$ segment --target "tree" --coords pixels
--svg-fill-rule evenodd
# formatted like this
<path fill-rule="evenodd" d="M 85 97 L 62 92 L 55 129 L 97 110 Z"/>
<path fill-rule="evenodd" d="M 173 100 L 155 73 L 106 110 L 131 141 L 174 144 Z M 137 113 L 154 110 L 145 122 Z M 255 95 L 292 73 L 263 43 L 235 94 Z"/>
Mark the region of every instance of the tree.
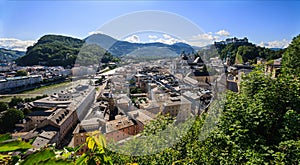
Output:
<path fill-rule="evenodd" d="M 23 70 L 19 70 L 17 71 L 15 76 L 27 76 L 28 75 L 27 71 Z"/>
<path fill-rule="evenodd" d="M 247 61 L 252 60 L 256 58 L 257 56 L 258 58 L 258 49 L 254 46 L 242 46 L 238 47 L 237 53 L 237 57 L 238 55 L 242 57 L 242 61 L 239 62 L 249 62 Z"/>
<path fill-rule="evenodd" d="M 142 134 L 145 135 L 149 135 L 156 134 L 161 131 L 165 129 L 166 129 L 166 127 L 174 122 L 174 118 L 172 117 L 168 114 L 164 116 L 160 114 L 159 114 L 156 119 L 157 120 L 150 121 L 145 127 Z"/>
<path fill-rule="evenodd" d="M 1 120 L 2 118 L 1 123 L 2 121 L 0 130 L 7 131 L 8 131 L 14 128 L 14 125 L 20 120 L 24 118 L 24 115 L 22 111 L 15 109 L 10 109 L 8 110 L 7 110 L 1 118 Z"/>
<path fill-rule="evenodd" d="M 236 56 L 235 60 L 235 64 L 243 64 L 243 62 L 244 64 L 243 59 L 241 55 L 237 53 Z"/>
<path fill-rule="evenodd" d="M 0 102 L 0 112 L 5 111 L 9 108 L 8 104 L 4 102 Z"/>
<path fill-rule="evenodd" d="M 14 96 L 9 103 L 9 106 L 12 107 L 16 106 L 20 103 L 23 103 L 24 101 L 22 98 L 18 97 L 16 97 Z"/>
<path fill-rule="evenodd" d="M 292 74 L 298 77 L 300 76 L 300 40 L 300 35 L 298 35 L 298 36 L 294 38 L 292 42 L 288 47 L 283 55 L 283 59 L 282 63 L 284 74 Z"/>
<path fill-rule="evenodd" d="M 273 154 L 273 155 L 275 159 L 275 164 L 299 164 L 300 162 L 300 140 L 297 141 L 293 140 L 288 140 L 290 141 L 285 141 L 281 142 L 277 148 L 278 150 L 280 150 Z"/>

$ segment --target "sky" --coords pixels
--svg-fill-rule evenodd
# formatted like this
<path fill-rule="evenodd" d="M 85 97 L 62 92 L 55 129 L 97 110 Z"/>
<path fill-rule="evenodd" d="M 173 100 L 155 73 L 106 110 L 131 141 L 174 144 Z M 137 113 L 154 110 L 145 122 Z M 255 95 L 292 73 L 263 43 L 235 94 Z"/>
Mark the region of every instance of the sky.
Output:
<path fill-rule="evenodd" d="M 178 41 L 186 41 L 201 46 L 198 39 L 206 40 L 211 42 L 220 40 L 230 37 L 237 37 L 239 38 L 248 37 L 249 41 L 262 46 L 271 47 L 286 47 L 294 37 L 300 34 L 300 2 L 296 1 L 273 1 L 269 0 L 261 1 L 208 1 L 204 0 L 182 1 L 161 1 L 157 0 L 153 1 L 140 1 L 136 0 L 128 1 L 105 1 L 101 0 L 85 1 L 57 0 L 53 1 L 33 0 L 0 0 L 0 45 L 20 50 L 27 46 L 32 44 L 45 34 L 58 34 L 70 36 L 82 39 L 93 33 L 98 32 L 105 33 L 113 28 L 116 33 L 114 37 L 132 42 L 149 42 L 158 41 L 171 44 Z M 159 16 L 153 19 L 149 17 L 142 17 L 140 13 L 144 13 L 144 11 L 151 11 L 160 12 L 167 17 Z M 149 25 L 148 29 L 143 26 L 147 23 L 138 23 L 144 21 L 159 25 L 155 27 Z M 188 37 L 181 34 L 182 31 L 187 33 L 194 32 Z M 127 22 L 125 21 L 128 15 L 132 16 L 131 21 Z M 160 28 L 166 26 L 170 31 Z M 181 29 L 180 35 L 175 29 Z M 174 17 L 171 20 L 168 16 Z M 178 24 L 183 22 L 186 25 Z M 100 29 L 107 29 L 104 32 Z M 117 24 L 123 21 L 123 24 Z M 151 30 L 156 33 L 150 33 Z M 202 44 L 206 44 L 203 40 Z"/>

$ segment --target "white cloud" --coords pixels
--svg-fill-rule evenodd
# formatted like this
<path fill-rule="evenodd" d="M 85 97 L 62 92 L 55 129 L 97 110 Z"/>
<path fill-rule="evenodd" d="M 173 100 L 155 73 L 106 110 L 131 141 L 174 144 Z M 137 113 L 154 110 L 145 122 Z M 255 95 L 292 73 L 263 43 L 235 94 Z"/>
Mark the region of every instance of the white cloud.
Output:
<path fill-rule="evenodd" d="M 207 32 L 209 33 L 204 33 L 196 35 L 191 37 L 189 41 L 188 41 L 190 45 L 197 46 L 201 46 L 199 47 L 205 46 L 211 44 L 215 41 L 219 40 L 220 38 L 220 36 L 216 36 L 211 32 Z"/>
<path fill-rule="evenodd" d="M 221 30 L 215 33 L 216 34 L 217 34 L 221 36 L 229 36 L 231 34 L 227 31 L 225 30 Z"/>
<path fill-rule="evenodd" d="M 103 34 L 103 32 L 99 31 L 93 31 L 88 33 L 89 35 L 98 34 Z"/>
<path fill-rule="evenodd" d="M 150 39 L 149 42 L 158 42 L 170 45 L 181 42 L 186 43 L 188 43 L 186 41 L 174 38 L 173 39 L 170 35 L 170 38 L 165 38 L 167 37 L 155 39 Z"/>
<path fill-rule="evenodd" d="M 125 39 L 124 40 L 124 41 L 133 42 L 131 43 L 136 43 L 140 42 L 140 40 L 139 36 L 135 35 L 131 35 L 133 36 L 128 37 Z"/>
<path fill-rule="evenodd" d="M 217 36 L 215 36 L 211 33 L 213 32 L 209 32 L 207 33 L 200 34 L 193 36 L 192 36 L 191 40 L 211 40 L 209 41 L 217 40 L 221 37 Z"/>
<path fill-rule="evenodd" d="M 172 37 L 171 36 L 167 34 L 163 34 L 163 37 L 166 39 L 171 39 Z"/>
<path fill-rule="evenodd" d="M 0 38 L 0 47 L 2 48 L 9 49 L 13 50 L 26 51 L 26 50 L 28 46 L 32 46 L 36 41 L 29 40 L 25 40 L 25 41 L 13 38 Z"/>
<path fill-rule="evenodd" d="M 213 33 L 214 32 L 209 32 L 196 35 L 192 36 L 189 40 L 188 42 L 192 45 L 197 46 L 205 46 L 211 44 L 213 44 L 214 41 L 219 41 L 230 35 L 230 33 L 228 31 L 224 30 L 220 30 L 220 31 Z"/>
<path fill-rule="evenodd" d="M 220 30 L 220 31 L 213 33 L 214 32 L 209 32 L 200 34 L 193 36 L 192 36 L 191 40 L 195 41 L 196 40 L 205 40 L 216 41 L 221 39 L 221 38 L 229 36 L 230 34 L 229 32 L 224 30 Z"/>
<path fill-rule="evenodd" d="M 155 35 L 150 37 L 150 34 L 148 37 L 150 38 L 149 42 L 157 42 L 166 44 L 170 45 L 181 42 L 186 43 L 188 42 L 185 41 L 180 39 L 174 38 L 171 36 L 167 34 L 163 34 L 162 37 L 158 38 L 160 37 L 156 36 Z"/>
<path fill-rule="evenodd" d="M 148 38 L 153 39 L 155 39 L 159 37 L 155 35 L 154 35 L 148 35 Z"/>
<path fill-rule="evenodd" d="M 288 46 L 291 42 L 291 41 L 284 39 L 283 40 L 279 40 L 267 42 L 262 42 L 259 44 L 257 45 L 259 46 L 269 48 L 284 48 L 288 47 Z"/>

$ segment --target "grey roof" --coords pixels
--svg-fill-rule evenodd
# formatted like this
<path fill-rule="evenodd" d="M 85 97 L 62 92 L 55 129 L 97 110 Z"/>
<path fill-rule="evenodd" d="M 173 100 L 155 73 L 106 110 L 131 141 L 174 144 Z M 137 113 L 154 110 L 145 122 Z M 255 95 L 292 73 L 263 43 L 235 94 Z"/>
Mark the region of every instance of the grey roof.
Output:
<path fill-rule="evenodd" d="M 51 114 L 52 115 L 47 118 L 52 121 L 52 122 L 57 124 L 59 125 L 63 123 L 68 117 L 71 113 L 71 111 L 67 109 L 57 109 L 56 111 Z"/>
<path fill-rule="evenodd" d="M 50 140 L 51 139 L 47 139 L 43 137 L 37 137 L 34 141 L 32 145 L 33 146 L 39 148 L 43 147 L 48 144 L 49 144 Z"/>
<path fill-rule="evenodd" d="M 28 116 L 47 116 L 51 115 L 52 112 L 46 111 L 33 111 L 33 112 L 27 115 Z"/>
<path fill-rule="evenodd" d="M 59 131 L 59 128 L 55 127 L 51 125 L 47 125 L 43 127 L 37 129 L 36 131 L 40 132 L 47 131 Z"/>
<path fill-rule="evenodd" d="M 43 131 L 35 140 L 32 145 L 38 148 L 42 147 L 50 143 L 55 137 L 58 132 L 56 131 Z"/>

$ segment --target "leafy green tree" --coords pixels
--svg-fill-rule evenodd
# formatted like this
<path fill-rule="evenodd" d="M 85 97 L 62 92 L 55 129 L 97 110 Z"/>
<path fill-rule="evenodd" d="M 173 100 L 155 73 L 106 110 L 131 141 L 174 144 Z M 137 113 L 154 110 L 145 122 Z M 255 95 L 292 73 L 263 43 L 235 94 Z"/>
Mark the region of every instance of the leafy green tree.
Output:
<path fill-rule="evenodd" d="M 236 55 L 235 64 L 243 64 L 244 62 L 243 63 L 243 58 L 238 52 Z"/>
<path fill-rule="evenodd" d="M 232 162 L 239 164 L 250 163 L 257 163 L 272 162 L 279 158 L 272 154 L 279 152 L 278 145 L 284 141 L 289 140 L 299 140 L 299 115 L 300 95 L 300 84 L 298 80 L 295 81 L 292 76 L 282 75 L 276 79 L 266 76 L 262 70 L 258 69 L 243 78 L 240 93 L 228 92 L 223 115 L 218 125 L 218 127 L 203 143 L 197 142 L 197 149 L 191 152 L 195 153 L 191 156 L 199 163 L 206 163 L 213 164 L 217 162 L 221 164 L 226 164 Z M 284 156 L 291 157 L 290 162 L 296 162 L 300 161 L 295 156 L 289 155 L 293 152 L 285 152 Z M 197 155 L 203 155 L 199 158 L 196 158 Z"/>
<path fill-rule="evenodd" d="M 23 103 L 24 101 L 22 98 L 18 97 L 16 97 L 14 96 L 9 103 L 9 106 L 12 107 L 16 106 L 20 103 Z"/>
<path fill-rule="evenodd" d="M 288 47 L 283 55 L 283 59 L 282 63 L 284 72 L 284 74 L 292 74 L 298 77 L 300 76 L 300 40 L 300 35 L 299 35 L 293 39 L 291 44 Z"/>
<path fill-rule="evenodd" d="M 113 56 L 110 52 L 106 51 L 101 59 L 101 63 L 117 62 L 120 62 L 120 59 L 116 57 Z"/>
<path fill-rule="evenodd" d="M 1 118 L 1 123 L 0 130 L 5 131 L 7 131 L 11 130 L 18 121 L 24 118 L 24 115 L 22 111 L 15 109 L 10 109 L 6 111 Z"/>
<path fill-rule="evenodd" d="M 156 119 L 149 122 L 145 127 L 142 134 L 148 136 L 146 135 L 151 135 L 156 134 L 161 131 L 167 128 L 167 126 L 173 123 L 174 122 L 174 118 L 172 117 L 168 114 L 167 115 L 163 116 L 165 115 L 158 115 Z"/>
<path fill-rule="evenodd" d="M 278 147 L 277 146 L 278 151 L 273 154 L 275 164 L 299 164 L 300 162 L 300 140 L 294 141 L 296 140 L 290 140 L 288 141 L 284 141 L 280 143 Z"/>
<path fill-rule="evenodd" d="M 6 111 L 9 107 L 7 103 L 3 102 L 0 102 L 0 112 Z"/>
<path fill-rule="evenodd" d="M 300 135 L 300 124 L 299 126 L 300 120 L 300 114 L 293 110 L 289 110 L 284 114 L 283 119 L 283 123 L 282 121 L 283 126 L 279 131 L 279 132 L 281 136 L 281 140 L 283 141 L 287 140 L 294 139 Z"/>
<path fill-rule="evenodd" d="M 254 46 L 239 46 L 237 50 L 237 54 L 235 55 L 238 55 L 242 57 L 242 62 L 249 62 L 247 61 L 252 60 L 256 58 L 257 56 L 258 58 L 258 49 Z"/>

